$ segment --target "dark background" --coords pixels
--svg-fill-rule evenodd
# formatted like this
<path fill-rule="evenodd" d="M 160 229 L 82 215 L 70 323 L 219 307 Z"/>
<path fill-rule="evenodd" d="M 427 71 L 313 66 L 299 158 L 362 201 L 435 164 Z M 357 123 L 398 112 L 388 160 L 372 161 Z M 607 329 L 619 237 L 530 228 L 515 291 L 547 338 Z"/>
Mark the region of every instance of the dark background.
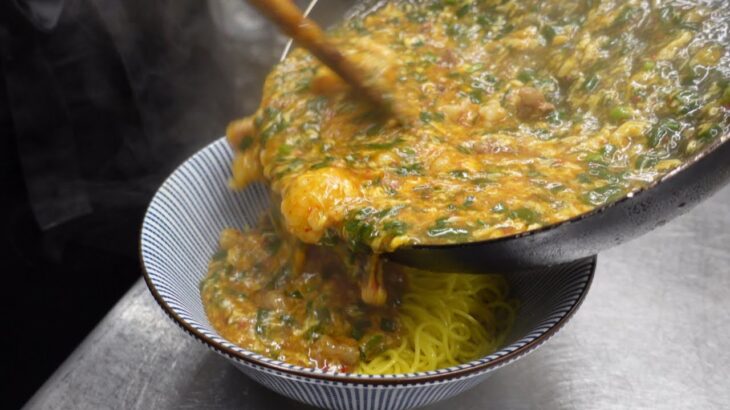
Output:
<path fill-rule="evenodd" d="M 0 181 L 2 185 L 0 212 L 0 253 L 4 284 L 4 320 L 10 321 L 10 330 L 3 331 L 3 345 L 2 386 L 3 408 L 20 408 L 133 283 L 139 278 L 138 233 L 144 211 L 155 189 L 175 166 L 196 150 L 223 134 L 227 121 L 255 110 L 262 80 L 282 49 L 282 40 L 262 20 L 236 20 L 235 11 L 242 1 L 212 0 L 3 0 L 0 4 Z"/>

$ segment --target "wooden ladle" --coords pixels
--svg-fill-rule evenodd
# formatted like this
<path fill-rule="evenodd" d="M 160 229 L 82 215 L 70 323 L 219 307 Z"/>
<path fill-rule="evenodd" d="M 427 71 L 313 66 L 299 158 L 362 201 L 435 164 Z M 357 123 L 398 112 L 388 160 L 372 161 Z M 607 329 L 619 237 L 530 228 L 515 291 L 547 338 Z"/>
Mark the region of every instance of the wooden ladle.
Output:
<path fill-rule="evenodd" d="M 392 115 L 396 114 L 391 100 L 387 97 L 387 93 L 375 86 L 372 81 L 368 81 L 368 74 L 346 57 L 327 37 L 318 24 L 304 16 L 301 10 L 290 0 L 248 0 L 248 2 L 256 8 L 270 20 L 276 24 L 285 34 L 289 36 L 300 46 L 305 48 L 346 82 L 360 95 L 387 114 Z"/>

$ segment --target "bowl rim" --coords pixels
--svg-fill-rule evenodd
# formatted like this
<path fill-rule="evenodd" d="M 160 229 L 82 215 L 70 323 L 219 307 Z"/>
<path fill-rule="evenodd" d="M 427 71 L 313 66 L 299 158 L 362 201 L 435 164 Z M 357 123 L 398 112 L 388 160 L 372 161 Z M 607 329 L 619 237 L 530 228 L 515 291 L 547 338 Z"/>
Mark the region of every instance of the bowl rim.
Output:
<path fill-rule="evenodd" d="M 541 334 L 518 348 L 493 359 L 485 362 L 462 368 L 456 368 L 438 373 L 413 376 L 406 374 L 396 374 L 380 377 L 343 373 L 331 373 L 302 370 L 281 366 L 278 361 L 268 362 L 244 355 L 216 341 L 204 334 L 188 323 L 174 311 L 158 292 L 143 262 L 141 262 L 144 280 L 154 299 L 170 319 L 184 331 L 211 349 L 229 359 L 245 364 L 257 366 L 301 378 L 340 383 L 376 385 L 411 385 L 442 381 L 457 378 L 487 371 L 495 370 L 520 358 L 538 348 L 563 328 L 568 321 L 573 317 L 584 301 L 593 281 L 597 264 L 597 254 L 584 259 L 590 260 L 590 272 L 580 294 L 568 311 L 546 330 Z"/>
<path fill-rule="evenodd" d="M 565 313 L 540 334 L 522 345 L 490 360 L 467 366 L 467 363 L 446 370 L 438 369 L 431 373 L 420 372 L 389 375 L 363 375 L 343 373 L 329 373 L 292 365 L 272 359 L 264 360 L 246 355 L 215 340 L 194 327 L 179 315 L 167 302 L 156 287 L 146 265 L 144 255 L 144 244 L 145 226 L 153 206 L 155 195 L 146 209 L 140 234 L 139 254 L 143 277 L 152 296 L 165 313 L 181 328 L 200 342 L 223 356 L 246 365 L 251 365 L 306 379 L 340 383 L 379 385 L 410 385 L 441 381 L 493 370 L 509 363 L 536 349 L 560 330 L 572 317 L 582 304 L 593 282 L 597 265 L 597 256 L 595 255 L 580 259 L 590 264 L 587 279 L 573 303 Z M 204 147 L 177 167 L 160 186 L 165 186 L 175 174 L 194 157 L 217 144 L 227 144 L 222 138 Z M 502 351 L 517 342 L 517 341 L 496 351 Z M 475 361 L 482 360 L 490 355 L 475 359 Z M 238 347 L 243 350 L 258 355 L 250 350 Z"/>

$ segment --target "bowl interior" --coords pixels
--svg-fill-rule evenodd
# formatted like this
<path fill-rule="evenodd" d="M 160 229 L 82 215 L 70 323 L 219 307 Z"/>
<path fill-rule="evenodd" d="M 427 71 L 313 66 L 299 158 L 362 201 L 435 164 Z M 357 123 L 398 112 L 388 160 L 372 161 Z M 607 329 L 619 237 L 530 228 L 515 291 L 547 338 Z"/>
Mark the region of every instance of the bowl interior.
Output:
<path fill-rule="evenodd" d="M 241 361 L 303 373 L 322 373 L 316 370 L 306 369 L 272 360 L 245 350 L 226 341 L 211 327 L 205 314 L 199 292 L 199 283 L 206 273 L 208 261 L 215 250 L 220 230 L 229 227 L 242 228 L 256 224 L 260 214 L 268 207 L 268 193 L 264 185 L 258 184 L 239 192 L 230 191 L 227 184 L 230 173 L 229 166 L 233 154 L 222 137 L 196 154 L 177 169 L 160 188 L 151 203 L 144 220 L 141 238 L 141 254 L 148 285 L 163 309 L 185 329 L 217 350 Z M 520 273 L 511 273 L 508 278 L 513 296 L 519 300 L 520 306 L 515 324 L 503 349 L 488 356 L 454 368 L 411 374 L 405 377 L 417 377 L 484 365 L 513 353 L 543 338 L 575 309 L 586 292 L 593 274 L 596 261 L 594 257 L 558 266 Z M 370 376 L 348 375 L 350 377 L 374 378 Z"/>

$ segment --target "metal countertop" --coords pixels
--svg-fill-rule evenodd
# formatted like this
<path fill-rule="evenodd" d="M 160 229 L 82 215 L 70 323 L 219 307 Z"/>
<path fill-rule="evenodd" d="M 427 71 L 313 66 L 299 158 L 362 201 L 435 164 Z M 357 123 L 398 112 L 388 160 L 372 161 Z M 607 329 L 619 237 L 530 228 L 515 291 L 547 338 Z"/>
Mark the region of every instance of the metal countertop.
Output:
<path fill-rule="evenodd" d="M 726 345 L 730 339 L 730 186 L 681 218 L 641 238 L 600 255 L 596 279 L 584 305 L 562 332 L 533 354 L 497 372 L 482 385 L 454 399 L 428 408 L 433 409 L 630 409 L 725 408 L 730 404 L 730 350 Z M 228 409 L 296 409 L 305 407 L 275 394 L 247 378 L 224 359 L 183 333 L 164 315 L 140 280 L 25 406 L 30 409 Z"/>

